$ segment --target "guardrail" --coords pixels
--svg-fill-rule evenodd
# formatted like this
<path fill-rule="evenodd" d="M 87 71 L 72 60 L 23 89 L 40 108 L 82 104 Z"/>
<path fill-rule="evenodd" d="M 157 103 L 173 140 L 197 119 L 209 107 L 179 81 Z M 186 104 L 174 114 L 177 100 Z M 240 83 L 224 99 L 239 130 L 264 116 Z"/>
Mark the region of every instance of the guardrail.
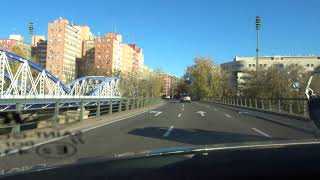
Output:
<path fill-rule="evenodd" d="M 274 112 L 281 113 L 285 113 L 291 115 L 301 115 L 307 118 L 308 118 L 308 108 L 307 104 L 308 100 L 307 98 L 281 98 L 277 99 L 265 98 L 256 98 L 234 97 L 211 97 L 209 98 L 201 98 L 202 101 L 205 101 L 217 103 L 237 106 L 256 109 L 261 109 L 261 110 Z"/>
<path fill-rule="evenodd" d="M 4 104 L 11 103 L 13 108 L 9 111 L 4 112 L 0 110 L 4 122 L 4 113 L 10 114 L 12 112 L 20 115 L 19 118 L 27 118 L 26 122 L 22 123 L 17 123 L 12 115 L 10 124 L 5 124 L 0 122 L 0 134 L 16 133 L 25 130 L 50 126 L 56 126 L 60 124 L 65 124 L 77 122 L 80 122 L 91 117 L 98 117 L 102 115 L 112 114 L 118 112 L 126 111 L 140 108 L 159 103 L 163 100 L 159 98 L 80 98 L 76 99 L 72 98 L 55 98 L 43 99 L 39 98 L 35 99 L 23 99 L 25 98 L 18 99 L 0 99 L 0 104 Z M 40 103 L 37 106 L 33 105 L 32 108 L 28 108 L 29 104 Z"/>

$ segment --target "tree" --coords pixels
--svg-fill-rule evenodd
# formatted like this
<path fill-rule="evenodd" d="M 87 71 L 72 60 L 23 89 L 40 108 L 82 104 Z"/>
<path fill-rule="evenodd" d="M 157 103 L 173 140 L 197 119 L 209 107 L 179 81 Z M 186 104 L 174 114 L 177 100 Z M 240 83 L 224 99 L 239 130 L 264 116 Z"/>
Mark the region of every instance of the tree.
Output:
<path fill-rule="evenodd" d="M 244 72 L 243 80 L 240 84 L 241 95 L 248 97 L 261 98 L 269 98 L 300 97 L 304 96 L 304 90 L 307 84 L 307 80 L 309 76 L 309 74 L 303 67 L 299 66 L 290 65 L 283 68 L 275 67 L 275 66 L 267 68 L 261 68 L 257 71 L 248 71 Z M 300 89 L 294 89 L 291 84 L 297 82 L 301 85 Z"/>
<path fill-rule="evenodd" d="M 120 90 L 123 97 L 157 97 L 160 95 L 162 88 L 162 80 L 161 80 L 158 72 L 152 72 L 147 74 L 137 73 L 133 73 L 129 74 L 124 78 L 122 80 L 120 84 Z"/>
<path fill-rule="evenodd" d="M 100 68 L 99 68 L 92 63 L 91 63 L 87 65 L 86 75 L 89 76 L 105 76 L 109 77 L 112 76 L 112 72 L 110 72 L 111 70 L 109 71 L 108 69 Z"/>
<path fill-rule="evenodd" d="M 183 84 L 180 84 L 180 87 L 185 85 L 187 83 L 189 87 L 188 90 L 194 97 L 198 98 L 214 96 L 222 96 L 226 94 L 227 94 L 228 90 L 227 81 L 227 77 L 225 73 L 219 68 L 216 66 L 211 58 L 203 57 L 198 57 L 194 60 L 195 62 L 196 63 L 188 67 L 186 72 L 183 78 L 184 80 Z"/>
<path fill-rule="evenodd" d="M 19 46 L 15 45 L 17 46 L 14 46 L 11 52 L 14 54 L 15 54 L 24 58 L 27 58 L 28 54 L 26 50 L 24 50 Z M 13 62 L 9 64 L 11 65 L 10 66 L 13 74 L 15 74 L 18 70 L 18 69 L 21 64 L 17 62 Z"/>

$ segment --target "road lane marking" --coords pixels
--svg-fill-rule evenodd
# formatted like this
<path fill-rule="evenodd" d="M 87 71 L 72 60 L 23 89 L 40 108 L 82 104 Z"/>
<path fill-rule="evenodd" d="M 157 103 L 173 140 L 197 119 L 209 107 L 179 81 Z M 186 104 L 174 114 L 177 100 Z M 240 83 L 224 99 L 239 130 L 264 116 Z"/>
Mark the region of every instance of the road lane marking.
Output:
<path fill-rule="evenodd" d="M 164 137 L 168 137 L 172 130 L 173 130 L 174 126 L 170 126 L 170 127 L 165 133 L 163 136 Z"/>
<path fill-rule="evenodd" d="M 182 107 L 184 107 L 184 104 L 182 104 Z"/>
<path fill-rule="evenodd" d="M 271 136 L 264 132 L 258 129 L 254 128 L 251 129 L 266 137 L 271 138 Z"/>
<path fill-rule="evenodd" d="M 98 125 L 80 130 L 71 130 L 71 135 L 74 135 L 75 133 L 80 132 L 85 133 L 85 132 L 93 130 L 107 125 L 113 124 L 120 121 L 134 117 L 145 113 L 149 111 L 150 110 L 158 108 L 164 105 L 165 104 L 161 104 L 161 105 L 157 107 L 153 107 L 147 110 L 144 110 L 135 114 L 129 115 L 130 116 L 120 118 L 110 122 L 108 122 Z M 0 153 L 0 158 L 10 154 L 14 154 L 19 152 L 19 150 L 26 150 L 40 146 L 46 144 L 53 142 L 69 137 L 70 135 L 66 135 L 64 136 L 60 136 L 62 137 L 55 138 L 45 141 L 37 143 L 31 146 L 27 146 L 17 149 L 12 150 L 6 153 Z M 67 129 L 66 131 L 68 131 Z"/>
<path fill-rule="evenodd" d="M 218 111 L 218 109 L 214 108 L 215 111 Z"/>
<path fill-rule="evenodd" d="M 182 114 L 180 112 L 178 115 L 178 118 L 180 118 Z"/>
<path fill-rule="evenodd" d="M 200 111 L 195 112 L 201 114 L 201 116 L 205 116 L 205 113 L 207 112 L 201 111 Z"/>
<path fill-rule="evenodd" d="M 184 109 L 185 108 L 182 108 L 182 112 Z"/>
<path fill-rule="evenodd" d="M 230 118 L 233 117 L 227 114 L 225 114 L 226 117 Z"/>
<path fill-rule="evenodd" d="M 148 112 L 151 113 L 156 114 L 153 116 L 157 116 L 161 114 L 163 112 L 159 111 L 152 111 Z"/>
<path fill-rule="evenodd" d="M 250 113 L 246 111 L 242 112 L 241 111 L 237 113 L 242 114 L 248 114 Z"/>
<path fill-rule="evenodd" d="M 207 108 L 210 108 L 210 106 L 207 106 Z"/>

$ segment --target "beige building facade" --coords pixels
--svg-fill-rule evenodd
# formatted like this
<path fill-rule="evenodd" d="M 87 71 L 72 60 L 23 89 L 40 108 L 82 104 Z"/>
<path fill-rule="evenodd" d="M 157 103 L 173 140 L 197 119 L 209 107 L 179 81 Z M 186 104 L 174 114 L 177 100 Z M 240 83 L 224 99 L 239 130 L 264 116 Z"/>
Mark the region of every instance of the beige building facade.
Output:
<path fill-rule="evenodd" d="M 318 56 L 262 56 L 264 57 L 259 57 L 259 67 L 257 68 L 267 68 L 271 67 L 284 68 L 291 65 L 304 67 L 307 71 L 313 71 L 316 67 L 320 66 L 320 57 Z M 245 75 L 244 71 L 251 70 L 256 70 L 256 58 L 254 57 L 244 57 L 236 56 L 232 62 L 229 62 L 221 64 L 220 67 L 227 72 L 228 72 L 231 78 L 230 81 L 230 85 L 237 89 L 238 89 L 240 83 L 243 82 L 243 78 Z"/>

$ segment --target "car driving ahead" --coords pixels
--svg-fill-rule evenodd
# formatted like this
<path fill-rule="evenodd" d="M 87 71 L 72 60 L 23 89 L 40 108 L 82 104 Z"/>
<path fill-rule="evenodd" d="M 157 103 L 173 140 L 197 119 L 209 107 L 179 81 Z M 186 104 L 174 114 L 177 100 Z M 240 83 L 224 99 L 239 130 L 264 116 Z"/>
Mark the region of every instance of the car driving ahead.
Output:
<path fill-rule="evenodd" d="M 191 103 L 191 98 L 189 94 L 182 94 L 180 98 L 180 102 L 183 103 L 183 102 L 187 102 Z"/>

